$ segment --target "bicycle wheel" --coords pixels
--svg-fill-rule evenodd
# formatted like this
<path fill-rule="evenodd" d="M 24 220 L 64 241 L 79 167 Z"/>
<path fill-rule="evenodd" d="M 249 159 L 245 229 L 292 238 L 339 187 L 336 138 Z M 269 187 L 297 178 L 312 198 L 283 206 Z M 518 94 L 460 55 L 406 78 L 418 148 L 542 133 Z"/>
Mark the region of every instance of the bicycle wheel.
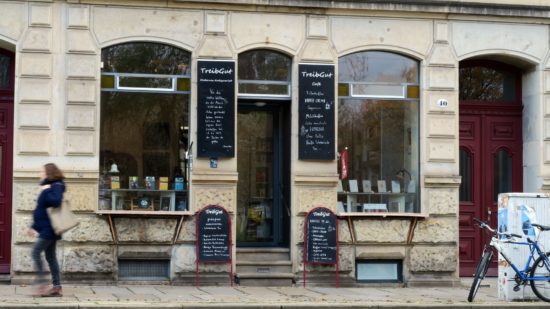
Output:
<path fill-rule="evenodd" d="M 539 256 L 535 262 L 530 272 L 530 277 L 546 277 L 546 280 L 531 280 L 531 287 L 534 293 L 543 301 L 550 302 L 550 265 L 543 260 L 543 256 Z M 546 255 L 548 257 L 550 256 L 550 252 L 547 252 Z"/>
<path fill-rule="evenodd" d="M 478 290 L 481 282 L 484 278 L 488 269 L 491 260 L 493 255 L 493 252 L 491 248 L 486 248 L 478 265 L 475 273 L 471 288 L 469 292 L 468 299 L 469 302 L 473 302 L 473 301 Z"/>

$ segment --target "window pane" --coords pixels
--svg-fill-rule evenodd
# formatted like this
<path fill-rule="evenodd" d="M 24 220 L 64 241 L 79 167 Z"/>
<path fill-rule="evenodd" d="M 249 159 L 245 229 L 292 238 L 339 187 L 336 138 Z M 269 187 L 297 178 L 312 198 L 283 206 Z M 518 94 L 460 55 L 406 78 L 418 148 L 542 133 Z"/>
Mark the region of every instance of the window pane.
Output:
<path fill-rule="evenodd" d="M 495 158 L 494 165 L 494 201 L 498 201 L 498 194 L 501 193 L 512 192 L 512 159 L 506 150 L 500 150 L 497 154 Z"/>
<path fill-rule="evenodd" d="M 419 79 L 418 69 L 418 65 L 416 61 L 406 57 L 396 54 L 384 52 L 359 52 L 339 58 L 339 82 L 368 82 L 391 83 L 418 83 Z"/>
<path fill-rule="evenodd" d="M 362 263 L 357 263 L 357 281 L 391 281 L 395 282 L 399 281 L 401 275 L 399 272 L 399 264 L 396 262 L 383 262 L 381 261 L 377 263 L 376 262 Z"/>
<path fill-rule="evenodd" d="M 353 84 L 352 89 L 353 93 L 352 96 L 356 96 L 358 97 L 362 96 L 366 97 L 395 98 L 405 98 L 405 88 L 403 85 L 393 84 Z"/>
<path fill-rule="evenodd" d="M 256 94 L 260 94 L 283 95 L 288 95 L 289 93 L 288 88 L 289 90 L 289 85 L 265 84 L 260 84 L 252 83 L 254 84 L 243 83 L 239 83 L 238 90 L 239 88 L 239 93 Z"/>
<path fill-rule="evenodd" d="M 3 55 L 0 54 L 0 89 L 5 89 L 9 88 L 10 84 L 10 57 Z"/>
<path fill-rule="evenodd" d="M 396 100 L 392 101 L 376 100 L 340 99 L 338 113 L 338 148 L 340 152 L 348 146 L 348 167 L 350 180 L 357 180 L 359 184 L 369 180 L 374 192 L 387 192 L 383 194 L 376 194 L 357 201 L 358 205 L 348 205 L 348 209 L 355 211 L 367 208 L 372 205 L 364 204 L 386 204 L 387 211 L 394 212 L 418 212 L 419 156 L 419 148 L 418 101 L 408 101 Z M 386 189 L 380 188 L 385 183 Z"/>
<path fill-rule="evenodd" d="M 460 100 L 479 101 L 499 101 L 512 102 L 516 100 L 516 76 L 514 73 L 501 70 L 497 70 L 492 68 L 477 66 L 472 67 L 462 67 L 459 71 L 459 91 Z"/>
<path fill-rule="evenodd" d="M 238 78 L 244 80 L 260 80 L 283 81 L 290 81 L 290 73 L 291 59 L 284 55 L 276 52 L 265 50 L 254 50 L 245 52 L 239 55 L 238 62 Z"/>
<path fill-rule="evenodd" d="M 186 129 L 188 121 L 188 95 L 140 93 L 103 92 L 101 99 L 101 138 L 100 147 L 101 151 L 100 162 L 102 172 L 109 171 L 113 162 L 118 166 L 121 188 L 129 188 L 129 176 L 137 176 L 142 188 L 146 176 L 154 176 L 156 182 L 160 182 L 160 177 L 169 177 L 171 183 L 178 174 L 183 176 L 184 162 L 183 155 L 188 143 Z"/>
<path fill-rule="evenodd" d="M 150 88 L 171 89 L 172 87 L 172 79 L 168 78 L 160 77 L 162 78 L 145 77 L 121 76 L 119 78 L 119 87 L 138 88 Z"/>
<path fill-rule="evenodd" d="M 168 45 L 145 42 L 135 42 L 133 43 L 119 44 L 102 50 L 103 72 L 158 74 L 177 75 L 190 75 L 190 53 L 185 51 Z"/>
<path fill-rule="evenodd" d="M 460 174 L 462 178 L 460 189 L 459 198 L 460 196 L 460 201 L 472 201 L 472 160 L 471 155 L 468 151 L 464 149 L 460 149 Z"/>

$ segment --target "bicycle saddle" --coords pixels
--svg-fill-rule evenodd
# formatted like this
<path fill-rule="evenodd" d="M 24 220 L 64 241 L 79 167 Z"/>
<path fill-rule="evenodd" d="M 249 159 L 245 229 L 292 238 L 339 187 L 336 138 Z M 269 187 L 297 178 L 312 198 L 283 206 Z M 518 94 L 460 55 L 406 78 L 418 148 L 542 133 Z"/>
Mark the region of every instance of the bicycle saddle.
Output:
<path fill-rule="evenodd" d="M 542 231 L 546 231 L 550 230 L 550 226 L 546 226 L 534 223 L 531 223 L 531 225 L 536 227 L 540 229 Z"/>

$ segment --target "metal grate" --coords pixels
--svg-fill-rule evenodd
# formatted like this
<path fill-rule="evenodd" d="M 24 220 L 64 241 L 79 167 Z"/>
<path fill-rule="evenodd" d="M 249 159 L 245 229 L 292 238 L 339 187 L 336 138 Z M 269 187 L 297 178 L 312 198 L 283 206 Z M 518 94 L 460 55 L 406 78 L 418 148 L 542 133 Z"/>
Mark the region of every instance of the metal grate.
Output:
<path fill-rule="evenodd" d="M 133 259 L 119 259 L 119 279 L 132 280 L 164 280 L 169 279 L 169 270 L 170 260 L 155 260 Z"/>

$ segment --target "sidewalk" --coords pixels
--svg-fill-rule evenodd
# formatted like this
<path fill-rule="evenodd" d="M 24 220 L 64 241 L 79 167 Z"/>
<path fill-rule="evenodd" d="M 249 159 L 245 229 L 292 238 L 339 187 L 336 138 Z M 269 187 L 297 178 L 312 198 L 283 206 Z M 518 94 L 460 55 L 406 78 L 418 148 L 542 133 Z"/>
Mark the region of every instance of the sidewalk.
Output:
<path fill-rule="evenodd" d="M 550 304 L 540 301 L 518 302 L 507 302 L 499 300 L 497 296 L 496 280 L 489 279 L 490 286 L 482 285 L 474 303 L 467 302 L 468 291 L 467 282 L 461 287 L 449 288 L 390 288 L 382 287 L 352 288 L 280 287 L 200 287 L 149 285 L 119 286 L 85 286 L 65 285 L 63 298 L 39 298 L 31 296 L 33 290 L 31 286 L 0 285 L 0 308 L 149 308 L 295 308 L 446 308 L 549 308 Z"/>

